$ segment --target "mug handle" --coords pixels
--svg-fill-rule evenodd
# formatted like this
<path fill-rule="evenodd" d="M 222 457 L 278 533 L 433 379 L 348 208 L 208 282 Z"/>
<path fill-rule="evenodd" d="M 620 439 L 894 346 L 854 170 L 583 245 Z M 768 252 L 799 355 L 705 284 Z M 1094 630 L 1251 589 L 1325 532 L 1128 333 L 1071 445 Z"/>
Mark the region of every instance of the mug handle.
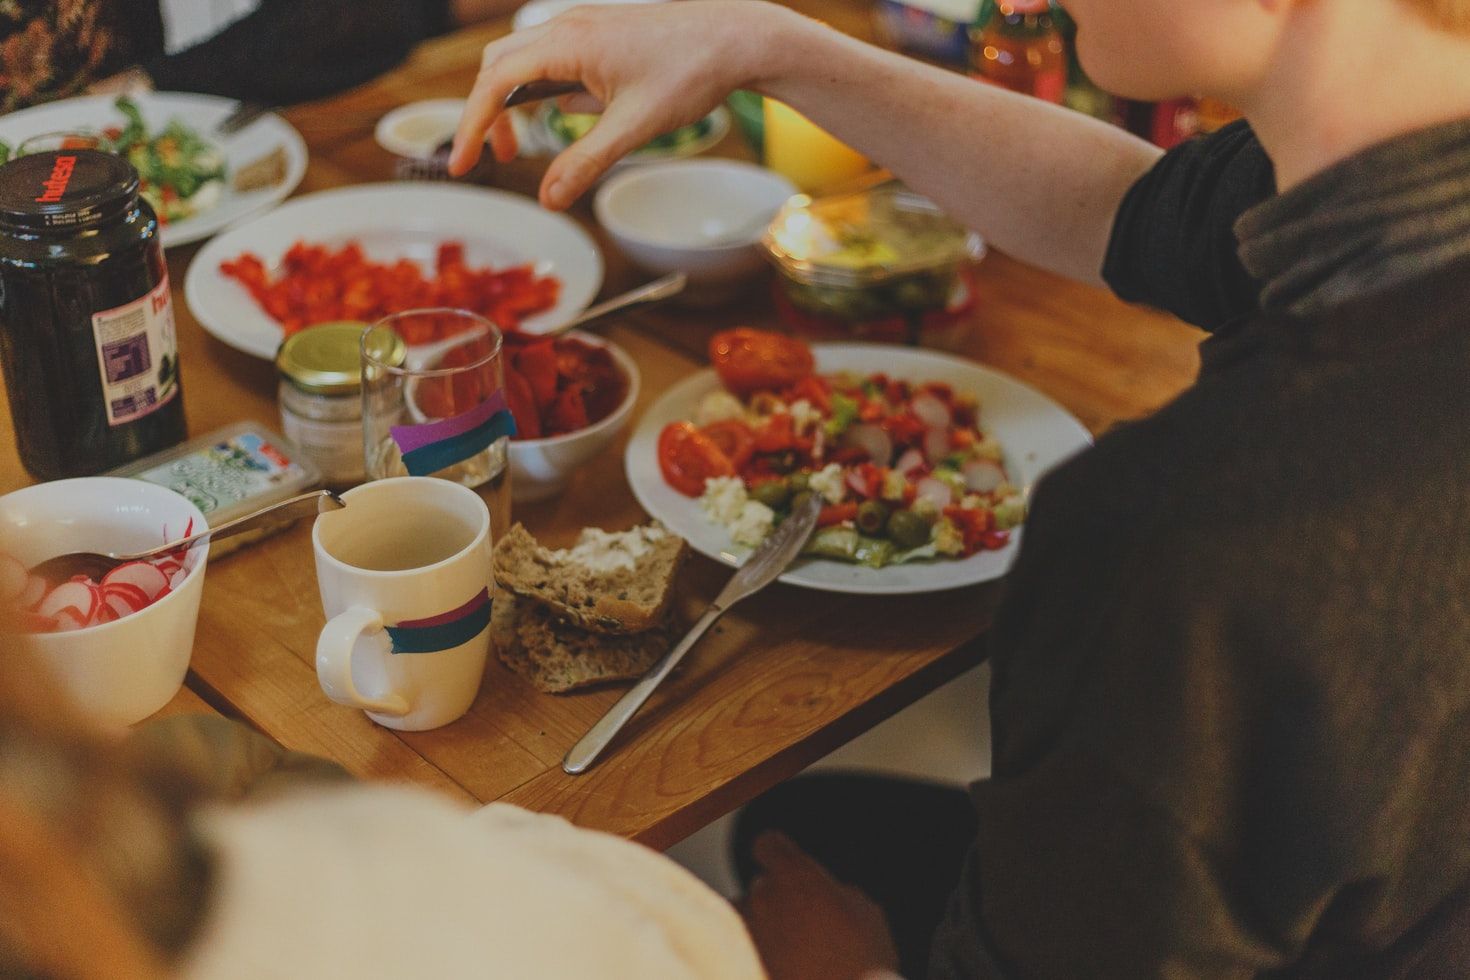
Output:
<path fill-rule="evenodd" d="M 319 637 L 316 653 L 316 664 L 319 683 L 329 699 L 337 703 L 399 718 L 408 714 L 410 709 L 407 699 L 398 693 L 379 699 L 366 698 L 358 691 L 352 678 L 351 659 L 356 642 L 365 632 L 382 630 L 384 624 L 381 615 L 374 610 L 354 605 L 327 622 Z"/>

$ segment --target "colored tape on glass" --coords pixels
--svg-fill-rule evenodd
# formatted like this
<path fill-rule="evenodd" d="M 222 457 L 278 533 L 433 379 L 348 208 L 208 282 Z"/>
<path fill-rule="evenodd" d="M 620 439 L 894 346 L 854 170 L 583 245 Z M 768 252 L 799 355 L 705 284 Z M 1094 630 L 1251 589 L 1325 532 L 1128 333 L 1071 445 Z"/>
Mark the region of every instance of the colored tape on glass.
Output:
<path fill-rule="evenodd" d="M 502 388 L 475 408 L 456 416 L 424 424 L 391 427 L 391 435 L 400 452 L 405 467 L 412 476 L 426 476 L 467 460 L 484 451 L 500 438 L 514 436 L 517 430 Z"/>
<path fill-rule="evenodd" d="M 391 640 L 393 654 L 429 653 L 452 649 L 473 639 L 489 625 L 492 603 L 487 587 L 465 604 L 451 611 L 432 617 L 401 622 L 385 629 Z"/>

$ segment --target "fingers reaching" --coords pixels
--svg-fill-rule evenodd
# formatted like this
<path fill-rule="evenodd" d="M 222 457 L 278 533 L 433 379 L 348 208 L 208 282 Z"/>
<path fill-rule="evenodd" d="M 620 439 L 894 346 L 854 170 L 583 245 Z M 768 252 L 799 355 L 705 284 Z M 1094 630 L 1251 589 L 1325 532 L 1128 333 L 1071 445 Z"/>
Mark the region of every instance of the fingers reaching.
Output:
<path fill-rule="evenodd" d="M 549 167 L 541 186 L 540 202 L 549 209 L 564 209 L 589 188 L 597 178 L 622 157 L 658 135 L 656 125 L 648 121 L 641 111 L 629 108 L 637 100 L 614 98 L 591 130 L 558 155 Z"/>
<path fill-rule="evenodd" d="M 502 116 L 505 99 L 516 85 L 543 77 L 528 49 L 545 30 L 543 26 L 509 35 L 487 45 L 482 56 L 480 71 L 472 88 L 455 134 L 449 162 L 450 175 L 458 176 L 468 173 L 479 160 L 487 132 L 496 138 L 492 128 Z M 515 147 L 513 134 L 506 140 L 507 129 L 501 126 L 496 146 L 497 155 L 504 153 L 503 146 Z"/>

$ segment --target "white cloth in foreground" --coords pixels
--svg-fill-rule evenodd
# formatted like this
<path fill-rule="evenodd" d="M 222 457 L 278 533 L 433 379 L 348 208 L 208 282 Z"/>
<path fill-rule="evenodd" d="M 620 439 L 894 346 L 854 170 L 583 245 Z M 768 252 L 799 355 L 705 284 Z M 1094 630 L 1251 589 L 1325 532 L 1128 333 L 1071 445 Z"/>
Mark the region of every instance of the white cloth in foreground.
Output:
<path fill-rule="evenodd" d="M 288 978 L 411 978 L 494 977 L 518 980 L 591 978 L 741 980 L 765 976 L 743 924 L 729 903 L 661 854 L 611 835 L 581 830 L 561 819 L 496 804 L 471 813 L 442 798 L 405 788 L 355 786 L 308 791 L 254 806 L 212 811 L 201 820 L 201 834 L 217 850 L 218 872 L 205 927 L 180 972 L 189 980 Z"/>

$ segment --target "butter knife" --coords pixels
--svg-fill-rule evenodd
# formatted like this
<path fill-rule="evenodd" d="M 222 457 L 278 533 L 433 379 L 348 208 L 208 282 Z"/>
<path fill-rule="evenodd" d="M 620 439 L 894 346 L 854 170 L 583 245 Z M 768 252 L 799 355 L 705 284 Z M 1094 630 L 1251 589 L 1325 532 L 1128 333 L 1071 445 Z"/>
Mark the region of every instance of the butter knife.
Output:
<path fill-rule="evenodd" d="M 241 101 L 215 128 L 216 133 L 223 135 L 231 135 L 241 130 L 263 115 L 272 111 L 271 107 L 264 104 L 247 101 Z"/>
<path fill-rule="evenodd" d="M 802 549 L 815 526 L 822 504 L 821 496 L 812 494 L 768 536 L 735 573 L 710 606 L 683 639 L 649 670 L 571 749 L 564 758 L 562 768 L 569 774 L 580 774 L 589 768 L 626 723 L 630 720 L 658 686 L 721 616 L 736 604 L 758 592 L 781 575 Z"/>
<path fill-rule="evenodd" d="M 522 104 L 585 91 L 584 86 L 578 81 L 538 80 L 517 85 L 508 94 L 503 103 L 504 108 L 508 109 Z"/>

